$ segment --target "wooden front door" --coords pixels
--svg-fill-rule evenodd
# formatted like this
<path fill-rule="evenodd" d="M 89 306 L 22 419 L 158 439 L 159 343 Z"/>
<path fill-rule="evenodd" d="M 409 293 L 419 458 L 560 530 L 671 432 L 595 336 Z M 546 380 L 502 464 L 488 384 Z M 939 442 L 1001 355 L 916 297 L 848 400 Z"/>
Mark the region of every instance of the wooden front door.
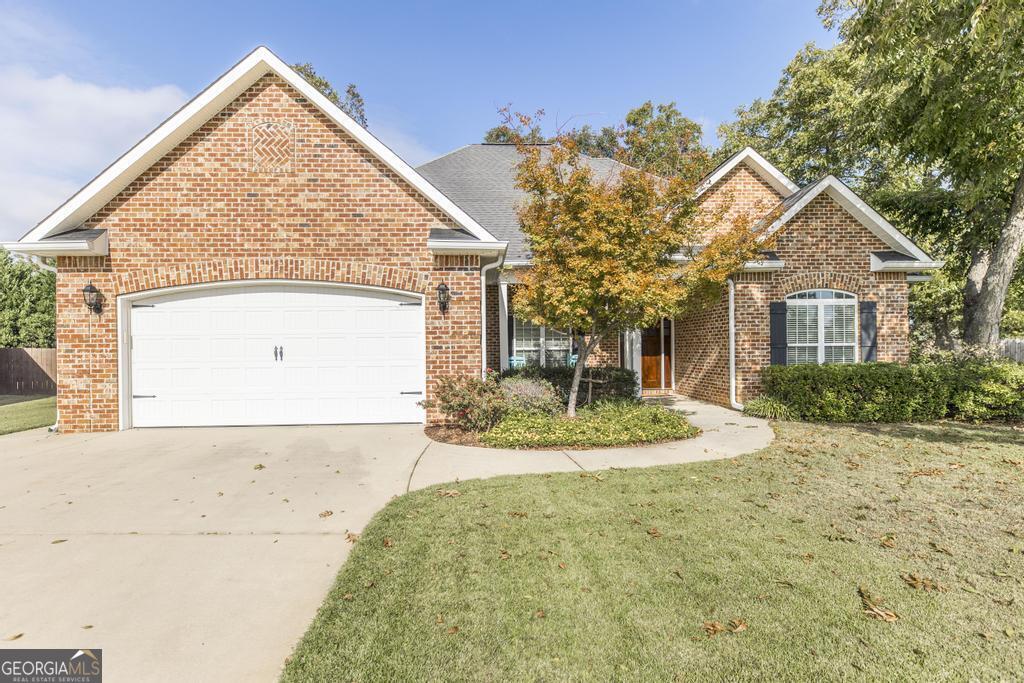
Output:
<path fill-rule="evenodd" d="M 671 374 L 671 322 L 666 319 L 661 324 L 644 329 L 641 334 L 641 385 L 643 389 L 665 389 L 671 387 L 672 383 Z"/>

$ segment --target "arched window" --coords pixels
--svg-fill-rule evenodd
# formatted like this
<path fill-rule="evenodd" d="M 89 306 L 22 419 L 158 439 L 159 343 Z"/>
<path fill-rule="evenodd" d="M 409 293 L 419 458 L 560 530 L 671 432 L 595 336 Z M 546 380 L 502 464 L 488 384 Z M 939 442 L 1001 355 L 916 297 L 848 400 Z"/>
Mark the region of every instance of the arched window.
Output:
<path fill-rule="evenodd" d="M 786 297 L 786 338 L 787 348 L 786 361 L 788 365 L 836 363 L 853 363 L 858 361 L 857 332 L 857 297 L 851 293 L 829 289 L 818 289 L 794 293 Z"/>

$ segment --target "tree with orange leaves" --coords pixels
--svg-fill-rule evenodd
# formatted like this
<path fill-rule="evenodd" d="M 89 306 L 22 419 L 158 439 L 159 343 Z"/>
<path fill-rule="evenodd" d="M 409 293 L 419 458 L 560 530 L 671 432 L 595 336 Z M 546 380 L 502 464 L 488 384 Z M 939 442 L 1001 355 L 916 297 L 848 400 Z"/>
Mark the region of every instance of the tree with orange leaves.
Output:
<path fill-rule="evenodd" d="M 619 165 L 614 173 L 600 178 L 586 162 L 572 133 L 559 133 L 546 145 L 533 144 L 524 136 L 513 136 L 521 157 L 517 170 L 517 186 L 529 196 L 518 214 L 532 254 L 532 266 L 517 274 L 518 287 L 513 303 L 516 316 L 555 329 L 571 331 L 578 354 L 567 409 L 568 417 L 575 417 L 579 386 L 587 360 L 600 341 L 716 302 L 728 277 L 766 248 L 768 220 L 756 222 L 752 216 L 739 216 L 726 225 L 720 224 L 728 206 L 720 202 L 712 213 L 699 209 L 695 191 L 706 164 L 694 163 L 672 164 L 683 171 L 665 178 L 629 165 Z M 625 162 L 630 150 L 651 150 L 659 145 L 650 137 L 661 133 L 657 126 L 623 126 Z M 509 130 L 532 130 L 536 124 L 534 117 L 504 112 Z M 699 143 L 699 127 L 693 131 Z"/>

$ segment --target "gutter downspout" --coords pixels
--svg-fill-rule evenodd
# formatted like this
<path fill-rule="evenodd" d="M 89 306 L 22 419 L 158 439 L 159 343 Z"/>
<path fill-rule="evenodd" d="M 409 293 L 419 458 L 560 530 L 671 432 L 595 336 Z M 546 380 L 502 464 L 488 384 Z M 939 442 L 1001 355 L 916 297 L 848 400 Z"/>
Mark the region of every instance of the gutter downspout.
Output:
<path fill-rule="evenodd" d="M 731 277 L 727 279 L 728 287 L 728 323 L 729 345 L 729 396 L 730 404 L 733 409 L 742 411 L 744 406 L 737 401 L 736 394 L 735 325 L 735 285 L 734 281 Z"/>
<path fill-rule="evenodd" d="M 488 369 L 487 356 L 487 327 L 486 304 L 487 295 L 486 292 L 487 283 L 486 281 L 487 273 L 499 266 L 503 262 L 500 256 L 493 262 L 481 267 L 480 271 L 481 277 L 481 294 L 480 298 L 481 304 L 480 318 L 481 324 L 481 376 L 485 378 Z"/>

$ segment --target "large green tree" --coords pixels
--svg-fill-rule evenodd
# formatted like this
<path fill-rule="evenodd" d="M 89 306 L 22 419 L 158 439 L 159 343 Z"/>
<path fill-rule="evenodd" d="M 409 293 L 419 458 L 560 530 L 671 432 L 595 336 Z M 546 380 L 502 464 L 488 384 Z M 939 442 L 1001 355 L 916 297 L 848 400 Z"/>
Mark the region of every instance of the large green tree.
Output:
<path fill-rule="evenodd" d="M 828 26 L 836 26 L 853 58 L 863 60 L 857 86 L 870 95 L 857 113 L 860 121 L 871 121 L 881 143 L 896 148 L 905 157 L 938 168 L 946 182 L 959 191 L 960 209 L 969 214 L 975 211 L 999 216 L 998 228 L 989 235 L 981 234 L 972 252 L 964 296 L 964 335 L 966 342 L 988 344 L 998 341 L 1001 314 L 1024 244 L 1024 11 L 1019 0 L 824 0 L 821 10 Z"/>
<path fill-rule="evenodd" d="M 915 286 L 910 304 L 917 329 L 947 345 L 960 336 L 964 323 L 964 310 L 974 307 L 965 294 L 972 257 L 997 239 L 1009 204 L 1008 192 L 977 197 L 974 183 L 949 174 L 939 159 L 928 159 L 909 153 L 883 133 L 881 117 L 871 114 L 876 108 L 876 94 L 865 87 L 868 56 L 855 53 L 848 44 L 842 43 L 828 50 L 809 45 L 800 51 L 785 69 L 772 96 L 738 109 L 736 120 L 719 127 L 721 157 L 749 145 L 768 155 L 780 168 L 801 185 L 831 173 L 843 179 L 902 228 L 947 260 L 946 272 L 933 283 Z"/>
<path fill-rule="evenodd" d="M 348 83 L 343 97 L 327 79 L 317 73 L 312 63 L 293 63 L 292 68 L 302 76 L 328 99 L 340 108 L 364 128 L 369 127 L 365 111 L 365 103 L 355 83 Z"/>
<path fill-rule="evenodd" d="M 55 343 L 55 320 L 56 304 L 55 300 L 56 278 L 55 274 L 22 259 L 15 259 L 5 250 L 0 249 L 0 347 L 23 347 L 40 348 L 53 347 Z"/>

